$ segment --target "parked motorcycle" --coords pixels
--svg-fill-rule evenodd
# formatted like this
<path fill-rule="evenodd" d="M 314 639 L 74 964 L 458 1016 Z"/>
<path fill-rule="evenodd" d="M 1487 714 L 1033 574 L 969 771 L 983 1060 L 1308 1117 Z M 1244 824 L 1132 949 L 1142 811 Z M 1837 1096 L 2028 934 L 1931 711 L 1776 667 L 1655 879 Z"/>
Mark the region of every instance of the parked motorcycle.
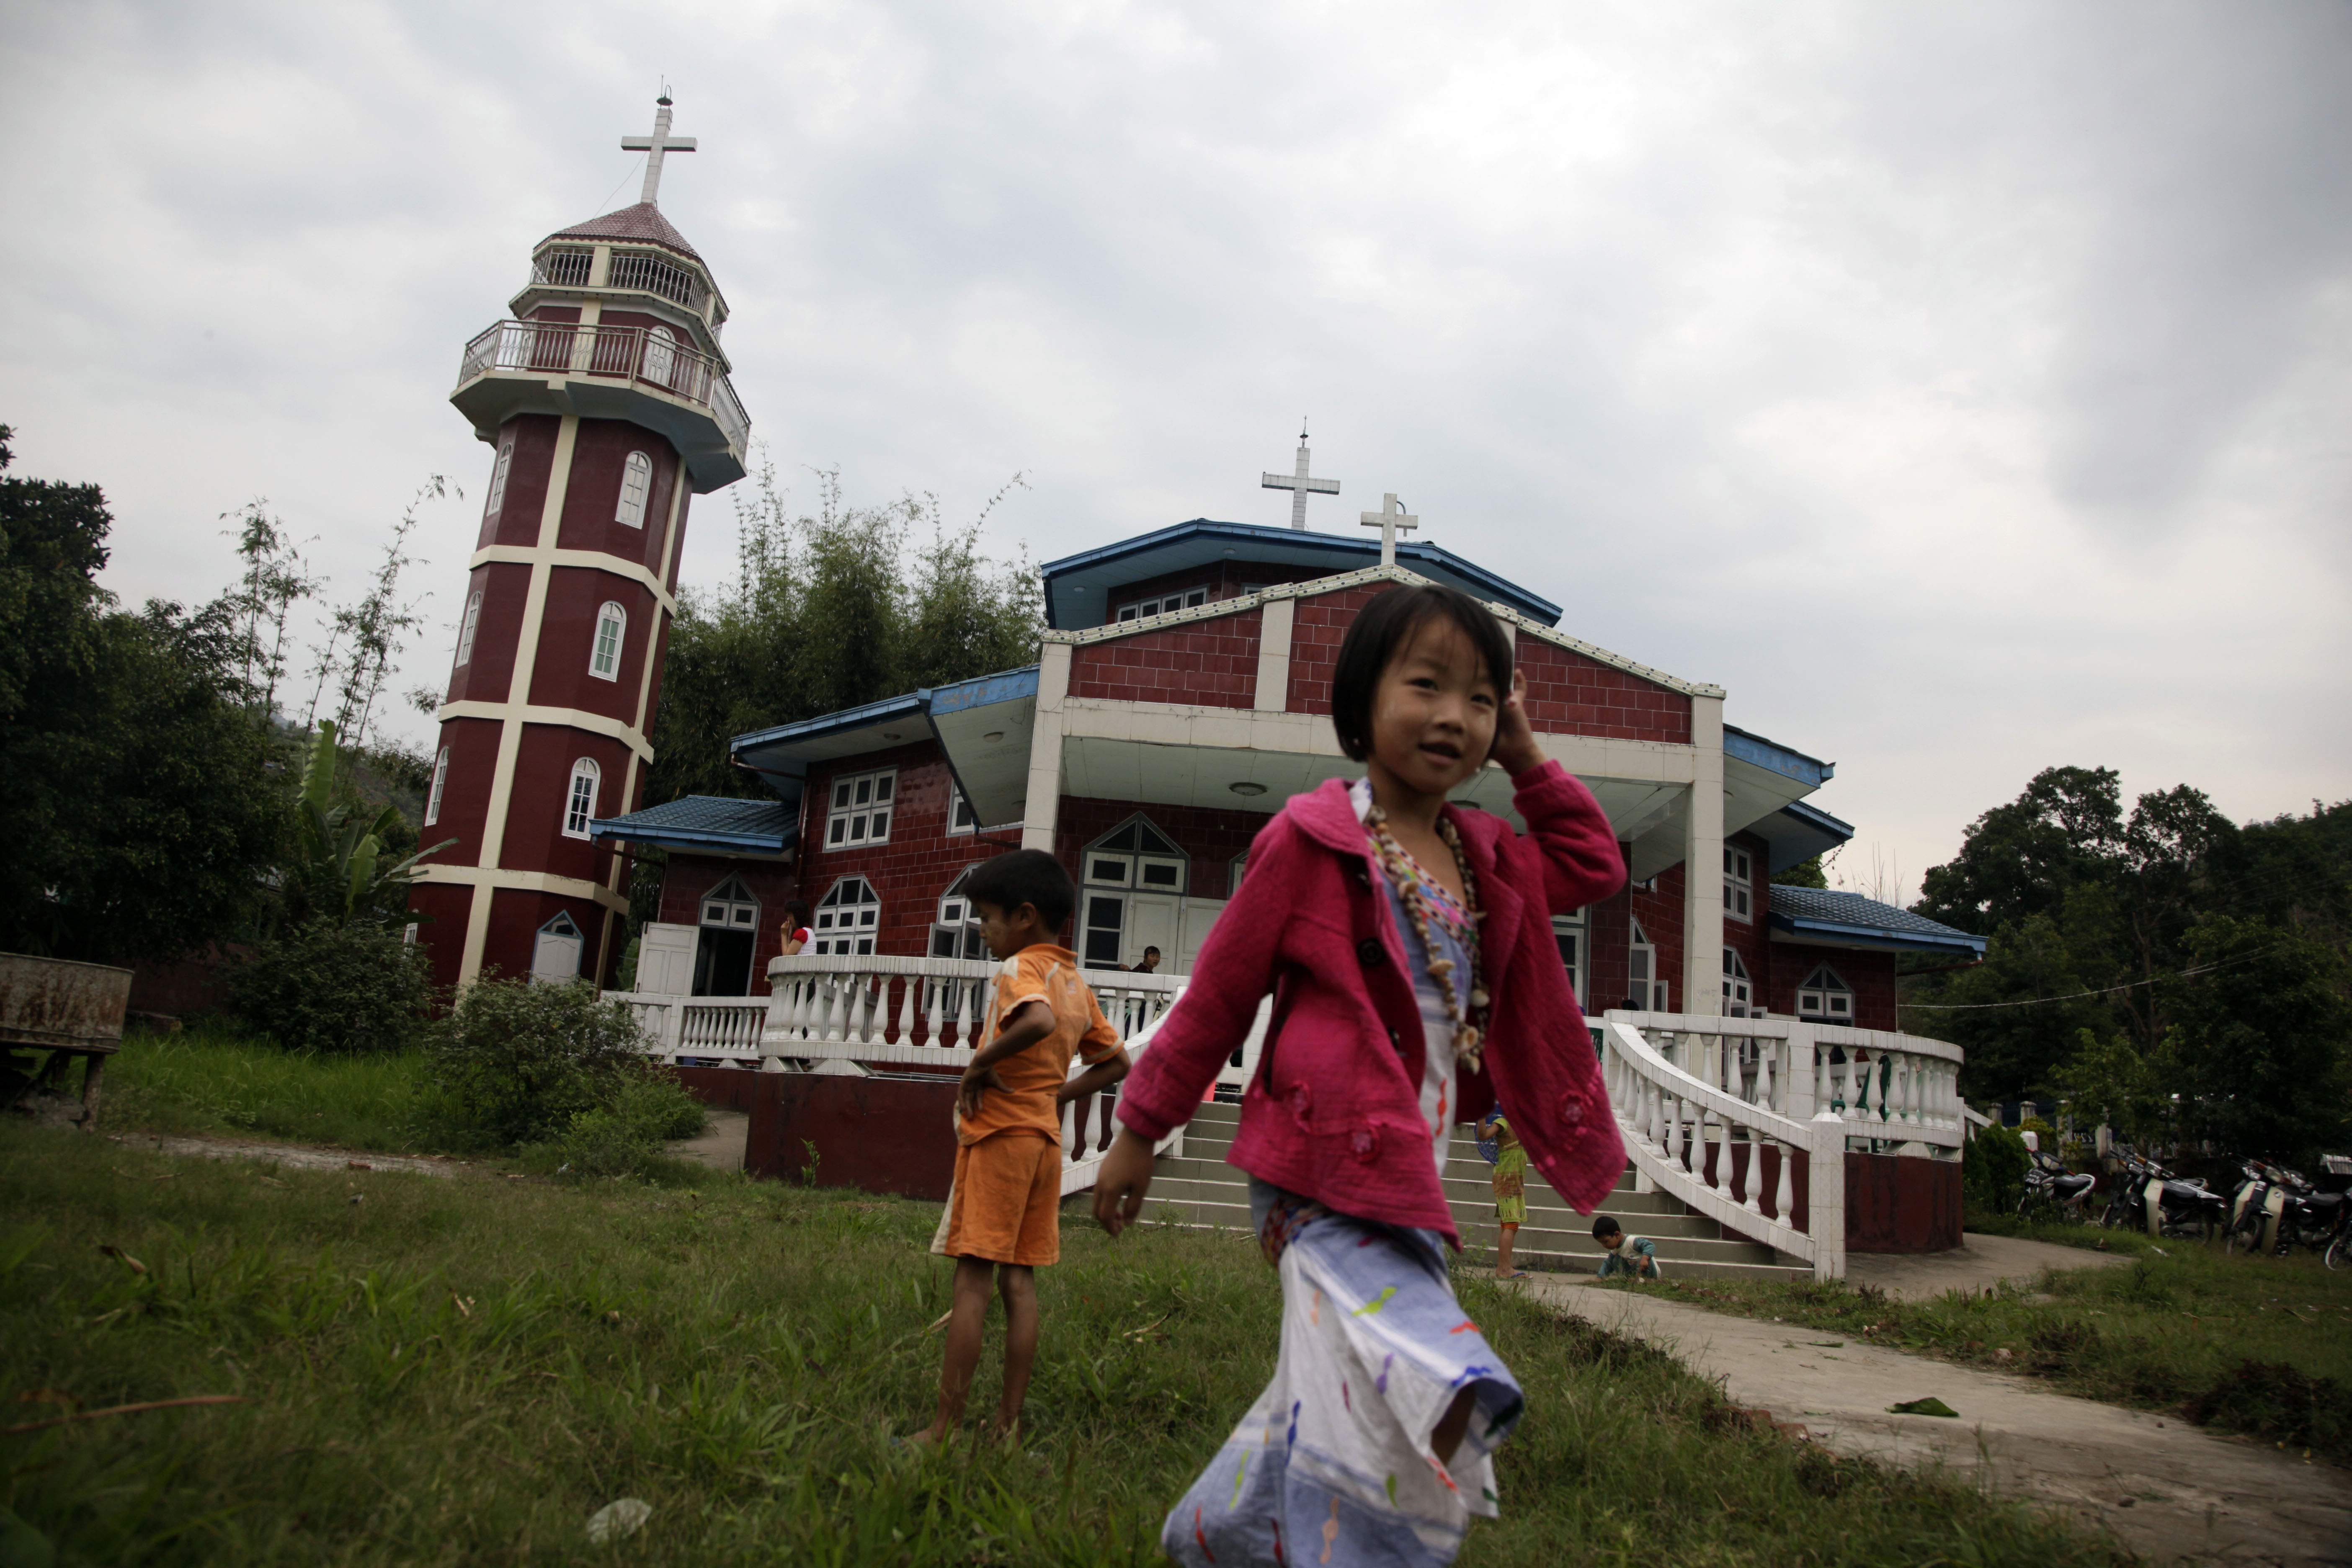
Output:
<path fill-rule="evenodd" d="M 2120 1147 L 2115 1152 L 2119 1168 L 2101 1224 L 2108 1227 L 2141 1228 L 2152 1236 L 2184 1238 L 2208 1237 L 2229 1224 L 2231 1200 L 2205 1187 L 2201 1180 L 2176 1177 L 2156 1163 Z"/>
<path fill-rule="evenodd" d="M 2057 1219 L 2077 1223 L 2088 1222 L 2087 1202 L 2097 1183 L 2093 1174 L 2071 1173 L 2063 1163 L 2045 1152 L 2034 1150 L 2025 1177 L 2025 1190 L 2016 1211 L 2021 1218 Z"/>
<path fill-rule="evenodd" d="M 2329 1268 L 2340 1267 L 2352 1258 L 2352 1244 L 2347 1243 L 2347 1219 L 2352 1219 L 2352 1208 L 2344 1194 L 2320 1192 L 2294 1170 L 2252 1160 L 2244 1167 L 2245 1179 L 2233 1198 L 2228 1241 L 2231 1250 L 2260 1251 L 2284 1257 L 2300 1245 L 2322 1252 Z"/>

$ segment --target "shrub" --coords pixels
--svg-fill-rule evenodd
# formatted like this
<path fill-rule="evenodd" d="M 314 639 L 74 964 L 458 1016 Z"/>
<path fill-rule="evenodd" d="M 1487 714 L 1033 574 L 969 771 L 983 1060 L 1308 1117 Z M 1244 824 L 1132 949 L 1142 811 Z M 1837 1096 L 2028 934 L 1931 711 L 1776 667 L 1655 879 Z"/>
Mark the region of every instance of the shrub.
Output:
<path fill-rule="evenodd" d="M 2014 1131 L 1996 1124 L 1979 1130 L 1965 1150 L 1963 1167 L 1964 1202 L 1969 1207 L 2001 1215 L 2012 1211 L 2022 1196 L 2024 1177 L 2031 1160 L 2021 1137 Z"/>
<path fill-rule="evenodd" d="M 706 1123 L 703 1109 L 672 1079 L 648 1064 L 645 1069 L 618 1076 L 610 1101 L 576 1114 L 563 1133 L 523 1151 L 532 1163 L 577 1177 L 640 1177 L 669 1173 L 682 1163 L 662 1151 L 666 1141 L 697 1135 Z"/>
<path fill-rule="evenodd" d="M 542 1141 L 568 1132 L 582 1113 L 617 1105 L 629 1086 L 643 1079 L 653 1066 L 643 1053 L 641 1034 L 627 1005 L 604 999 L 589 982 L 552 984 L 484 979 L 464 992 L 434 1047 L 441 1085 L 451 1117 L 464 1129 L 507 1145 Z"/>
<path fill-rule="evenodd" d="M 426 954 L 384 927 L 367 922 L 340 923 L 319 920 L 263 942 L 231 970 L 226 981 L 229 1010 L 238 1020 L 285 1048 L 340 1052 L 377 1052 L 406 1048 L 424 1037 L 435 996 Z"/>

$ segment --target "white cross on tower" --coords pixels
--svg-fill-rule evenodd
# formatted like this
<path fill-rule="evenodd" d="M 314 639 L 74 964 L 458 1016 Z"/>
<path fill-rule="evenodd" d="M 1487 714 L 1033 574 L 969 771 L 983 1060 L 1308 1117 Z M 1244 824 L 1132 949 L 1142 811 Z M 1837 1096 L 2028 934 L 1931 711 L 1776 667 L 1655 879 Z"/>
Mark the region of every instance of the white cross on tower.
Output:
<path fill-rule="evenodd" d="M 1361 525 L 1381 530 L 1381 565 L 1394 565 L 1397 531 L 1418 528 L 1418 517 L 1407 513 L 1393 492 L 1384 494 L 1382 510 L 1376 511 L 1367 511 L 1360 514 Z"/>
<path fill-rule="evenodd" d="M 1262 471 L 1262 488 L 1289 489 L 1293 494 L 1291 525 L 1295 530 L 1305 531 L 1307 500 L 1309 493 L 1338 495 L 1340 490 L 1340 481 L 1309 477 L 1309 453 L 1307 432 L 1303 426 L 1294 472 L 1291 476 Z"/>
<path fill-rule="evenodd" d="M 647 158 L 640 201 L 643 205 L 656 205 L 665 153 L 671 152 L 694 152 L 697 146 L 696 138 L 669 136 L 672 101 L 665 89 L 657 102 L 657 110 L 652 135 L 648 137 L 625 137 L 621 144 L 623 151 L 646 151 Z"/>

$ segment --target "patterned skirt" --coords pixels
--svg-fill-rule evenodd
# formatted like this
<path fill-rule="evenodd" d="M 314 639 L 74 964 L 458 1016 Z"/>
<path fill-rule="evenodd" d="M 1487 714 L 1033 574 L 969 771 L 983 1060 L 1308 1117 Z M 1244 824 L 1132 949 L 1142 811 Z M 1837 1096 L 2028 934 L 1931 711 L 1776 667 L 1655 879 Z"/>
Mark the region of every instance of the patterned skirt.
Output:
<path fill-rule="evenodd" d="M 1518 1225 L 1526 1224 L 1525 1173 L 1529 1163 L 1525 1148 L 1515 1142 L 1502 1151 L 1492 1173 L 1492 1184 L 1498 1223 Z"/>
<path fill-rule="evenodd" d="M 1352 1218 L 1254 1179 L 1251 1200 L 1262 1244 L 1278 1268 L 1285 1298 L 1280 1353 L 1273 1379 L 1164 1523 L 1161 1546 L 1188 1568 L 1233 1568 L 1238 1564 L 1446 1564 L 1454 1559 L 1473 1515 L 1495 1517 L 1497 1501 L 1492 1455 L 1517 1422 L 1524 1404 L 1518 1384 L 1456 1302 L 1447 1276 L 1443 1237 Z M 1474 1395 L 1468 1428 L 1448 1464 L 1435 1457 L 1431 1435 L 1463 1389 Z"/>

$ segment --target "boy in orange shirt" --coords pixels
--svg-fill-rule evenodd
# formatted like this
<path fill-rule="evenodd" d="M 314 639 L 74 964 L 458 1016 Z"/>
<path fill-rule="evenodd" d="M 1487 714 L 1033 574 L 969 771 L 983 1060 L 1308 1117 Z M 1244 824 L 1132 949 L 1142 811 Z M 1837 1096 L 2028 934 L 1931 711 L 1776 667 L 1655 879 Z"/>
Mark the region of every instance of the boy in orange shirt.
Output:
<path fill-rule="evenodd" d="M 993 1430 L 1002 1437 L 1015 1434 L 1039 1336 L 1033 1268 L 1057 1261 L 1063 1105 L 1116 1084 L 1129 1070 L 1129 1059 L 1079 973 L 1076 955 L 1055 941 L 1076 905 L 1076 888 L 1057 860 L 1044 851 L 1021 849 L 982 863 L 965 886 L 992 955 L 1001 960 L 989 1032 L 961 1079 L 957 1104 L 958 1156 L 944 1227 L 944 1251 L 957 1259 L 937 1417 L 915 1443 L 943 1442 L 960 1423 L 980 1352 L 991 1286 L 1003 1295 L 1007 1321 L 1003 1390 Z M 1067 1076 L 1073 1055 L 1083 1057 L 1089 1068 L 1074 1080 Z"/>

